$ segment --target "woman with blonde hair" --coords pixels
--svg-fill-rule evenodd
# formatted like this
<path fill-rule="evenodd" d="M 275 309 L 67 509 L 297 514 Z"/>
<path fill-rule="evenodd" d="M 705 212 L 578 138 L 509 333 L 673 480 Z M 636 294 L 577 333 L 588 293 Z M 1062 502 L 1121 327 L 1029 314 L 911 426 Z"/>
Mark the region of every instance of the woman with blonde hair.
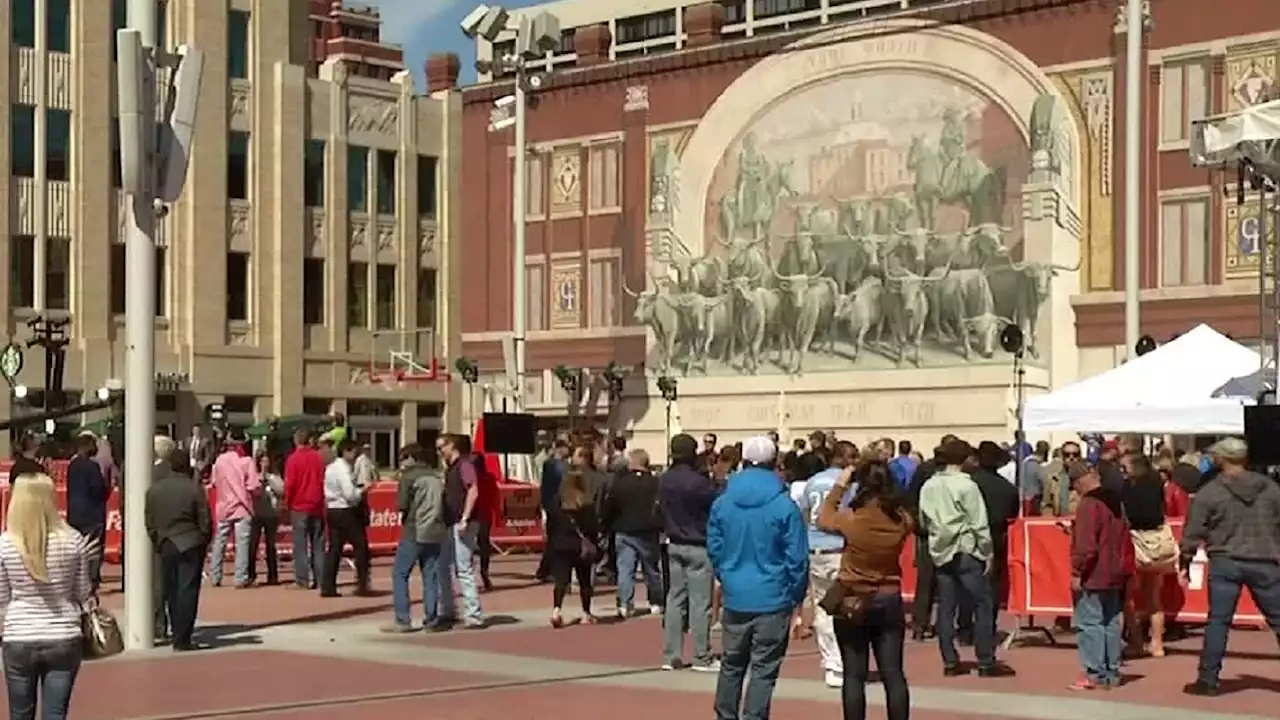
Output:
<path fill-rule="evenodd" d="M 12 720 L 35 720 L 38 696 L 42 700 L 42 720 L 61 720 L 67 718 L 72 690 L 83 656 L 81 614 L 92 593 L 88 559 L 95 545 L 66 524 L 58 512 L 53 481 L 45 474 L 22 475 L 12 486 L 5 533 L 0 534 L 0 608 L 5 612 L 2 657 Z"/>
<path fill-rule="evenodd" d="M 567 471 L 559 489 L 559 502 L 552 502 L 547 509 L 547 538 L 550 573 L 553 580 L 553 609 L 550 624 L 558 629 L 564 625 L 561 608 L 573 575 L 577 577 L 582 610 L 582 623 L 592 624 L 596 621 L 591 608 L 593 593 L 592 579 L 594 563 L 599 559 L 600 524 L 597 514 L 592 484 L 583 468 L 574 466 Z"/>

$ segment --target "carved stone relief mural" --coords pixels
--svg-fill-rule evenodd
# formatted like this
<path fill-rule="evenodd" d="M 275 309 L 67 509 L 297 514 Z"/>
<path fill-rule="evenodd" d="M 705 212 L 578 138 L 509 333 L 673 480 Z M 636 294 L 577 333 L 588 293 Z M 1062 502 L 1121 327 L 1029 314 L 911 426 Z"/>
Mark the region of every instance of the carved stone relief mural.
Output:
<path fill-rule="evenodd" d="M 351 96 L 349 100 L 348 123 L 348 132 L 353 134 L 362 133 L 370 133 L 384 135 L 394 135 L 398 130 L 399 110 L 398 104 L 392 100 L 362 96 Z"/>
<path fill-rule="evenodd" d="M 368 245 L 369 221 L 367 218 L 360 217 L 353 214 L 349 222 L 349 247 L 351 250 L 366 249 Z"/>
<path fill-rule="evenodd" d="M 307 256 L 324 256 L 327 244 L 327 219 L 323 210 L 309 209 L 309 219 L 305 249 Z"/>
<path fill-rule="evenodd" d="M 1083 256 L 1082 289 L 1099 291 L 1114 289 L 1114 198 L 1112 184 L 1113 154 L 1114 78 L 1112 67 L 1066 73 L 1054 78 L 1084 134 L 1081 161 L 1083 165 L 1081 190 L 1082 194 L 1078 206 L 1084 230 L 1082 240 L 1085 245 Z"/>
<path fill-rule="evenodd" d="M 391 251 L 395 251 L 396 241 L 396 225 L 394 221 L 378 221 L 377 226 L 377 252 Z"/>
<path fill-rule="evenodd" d="M 581 151 L 578 146 L 559 148 L 552 153 L 551 178 L 551 213 L 556 214 L 579 212 L 581 208 Z"/>
<path fill-rule="evenodd" d="M 230 247 L 240 249 L 251 249 L 252 245 L 251 222 L 251 209 L 246 203 L 233 201 L 228 208 L 228 234 Z"/>
<path fill-rule="evenodd" d="M 420 220 L 418 234 L 418 244 L 421 263 L 427 264 L 436 251 L 437 239 L 437 229 L 434 221 L 430 220 Z"/>
<path fill-rule="evenodd" d="M 678 200 L 680 193 L 680 157 L 695 126 L 689 126 L 656 130 L 649 134 L 647 152 L 647 206 L 649 210 L 649 226 L 653 228 L 671 227 L 674 216 L 679 211 Z M 669 256 L 669 247 L 650 247 L 651 256 L 658 258 Z M 669 234 L 662 233 L 660 239 L 670 238 Z"/>
<path fill-rule="evenodd" d="M 649 108 L 649 89 L 647 85 L 635 85 L 626 87 L 623 110 L 627 112 L 646 110 Z"/>

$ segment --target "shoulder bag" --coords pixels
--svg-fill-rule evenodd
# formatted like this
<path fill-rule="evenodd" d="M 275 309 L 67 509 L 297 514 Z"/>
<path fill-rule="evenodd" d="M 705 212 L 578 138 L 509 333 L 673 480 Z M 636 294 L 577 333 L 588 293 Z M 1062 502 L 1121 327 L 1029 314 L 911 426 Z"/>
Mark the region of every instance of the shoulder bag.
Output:
<path fill-rule="evenodd" d="M 1179 550 L 1170 526 L 1166 523 L 1155 529 L 1149 530 L 1131 530 L 1135 563 L 1138 571 L 1169 573 L 1177 572 Z"/>
<path fill-rule="evenodd" d="M 101 607 L 96 596 L 84 607 L 81 619 L 84 653 L 87 658 L 96 659 L 116 655 L 123 651 L 123 640 L 117 619 L 109 612 Z"/>
<path fill-rule="evenodd" d="M 600 550 L 597 544 L 589 539 L 585 535 L 580 529 L 576 521 L 567 511 L 564 511 L 567 519 L 568 519 L 579 539 L 579 561 L 585 564 L 594 564 L 599 557 Z"/>
<path fill-rule="evenodd" d="M 837 581 L 831 585 L 829 589 L 819 601 L 818 606 L 832 618 L 858 624 L 863 623 L 877 593 L 875 589 L 853 586 Z"/>

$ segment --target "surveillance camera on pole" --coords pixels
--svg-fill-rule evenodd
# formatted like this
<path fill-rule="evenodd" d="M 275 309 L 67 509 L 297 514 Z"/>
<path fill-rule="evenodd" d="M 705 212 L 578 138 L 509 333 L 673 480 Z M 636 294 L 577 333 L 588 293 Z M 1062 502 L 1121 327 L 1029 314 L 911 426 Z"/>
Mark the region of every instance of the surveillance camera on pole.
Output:
<path fill-rule="evenodd" d="M 121 157 L 122 190 L 127 194 L 140 194 L 144 188 L 143 148 L 146 140 L 143 134 L 150 126 L 147 115 L 143 110 L 144 83 L 149 72 L 141 43 L 141 31 L 123 28 L 117 32 L 117 69 L 119 150 Z"/>
<path fill-rule="evenodd" d="M 178 62 L 172 74 L 174 102 L 162 128 L 162 141 L 159 148 L 159 173 L 156 196 L 156 200 L 167 203 L 176 202 L 180 196 L 186 179 L 195 127 L 204 58 L 203 51 L 184 45 L 177 49 Z"/>

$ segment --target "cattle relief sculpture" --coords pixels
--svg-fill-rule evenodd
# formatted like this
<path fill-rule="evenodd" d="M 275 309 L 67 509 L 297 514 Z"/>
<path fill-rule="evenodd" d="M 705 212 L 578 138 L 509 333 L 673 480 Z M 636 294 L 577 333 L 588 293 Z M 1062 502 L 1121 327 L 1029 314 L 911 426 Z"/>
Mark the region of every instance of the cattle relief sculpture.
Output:
<path fill-rule="evenodd" d="M 1002 109 L 952 81 L 927 74 L 896 72 L 841 77 L 786 95 L 752 122 L 717 167 L 708 192 L 701 252 L 667 227 L 652 228 L 649 248 L 665 247 L 643 289 L 624 288 L 636 300 L 635 321 L 647 327 L 654 341 L 650 369 L 694 375 L 753 374 L 951 366 L 964 363 L 1009 362 L 997 339 L 1005 325 L 1018 324 L 1028 342 L 1027 356 L 1034 363 L 1040 359 L 1039 317 L 1056 274 L 1079 269 L 1023 260 L 1020 189 L 1033 170 L 1028 143 Z M 1037 167 L 1051 165 L 1058 159 L 1037 124 Z M 661 166 L 669 173 L 676 162 L 665 145 L 653 145 L 662 151 Z"/>

